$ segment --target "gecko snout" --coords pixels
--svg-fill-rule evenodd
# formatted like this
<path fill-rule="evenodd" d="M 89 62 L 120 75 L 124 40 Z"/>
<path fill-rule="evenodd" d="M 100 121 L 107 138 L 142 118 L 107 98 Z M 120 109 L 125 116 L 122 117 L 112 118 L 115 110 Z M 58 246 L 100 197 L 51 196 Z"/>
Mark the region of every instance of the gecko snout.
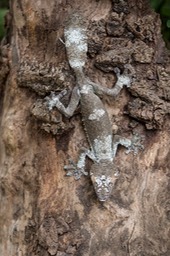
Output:
<path fill-rule="evenodd" d="M 115 182 L 117 179 L 117 178 L 114 174 L 114 165 L 111 163 L 109 163 L 108 167 L 106 163 L 96 163 L 92 165 L 90 172 L 91 179 L 96 193 L 99 200 L 100 201 L 104 201 L 108 200 L 112 192 Z"/>

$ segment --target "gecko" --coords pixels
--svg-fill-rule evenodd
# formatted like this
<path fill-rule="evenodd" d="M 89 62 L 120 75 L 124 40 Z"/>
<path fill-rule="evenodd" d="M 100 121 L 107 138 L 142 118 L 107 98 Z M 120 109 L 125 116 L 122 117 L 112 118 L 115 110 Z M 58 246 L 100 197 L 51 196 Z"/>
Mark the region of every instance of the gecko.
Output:
<path fill-rule="evenodd" d="M 122 75 L 119 68 L 115 68 L 114 71 L 117 77 L 117 81 L 113 88 L 109 89 L 91 81 L 85 74 L 83 70 L 87 59 L 87 27 L 81 16 L 78 14 L 74 14 L 69 20 L 64 30 L 64 34 L 66 51 L 69 64 L 75 74 L 76 80 L 76 85 L 73 89 L 69 104 L 66 108 L 60 100 L 66 93 L 66 89 L 57 95 L 53 93 L 47 98 L 48 109 L 51 110 L 55 107 L 68 118 L 72 116 L 78 105 L 80 104 L 82 119 L 89 144 L 90 149 L 85 149 L 81 152 L 77 164 L 72 163 L 64 167 L 68 172 L 68 176 L 74 175 L 75 179 L 79 179 L 83 175 L 89 175 L 85 170 L 85 165 L 86 157 L 89 157 L 93 162 L 89 171 L 90 177 L 99 201 L 103 202 L 109 199 L 117 177 L 116 167 L 114 163 L 114 160 L 117 150 L 119 144 L 124 146 L 130 151 L 137 152 L 141 145 L 137 137 L 131 140 L 117 135 L 113 136 L 112 125 L 105 107 L 101 99 L 101 95 L 108 95 L 114 97 L 116 97 L 124 86 L 129 87 L 132 79 L 130 74 L 128 73 L 131 68 L 129 65 L 125 65 Z"/>

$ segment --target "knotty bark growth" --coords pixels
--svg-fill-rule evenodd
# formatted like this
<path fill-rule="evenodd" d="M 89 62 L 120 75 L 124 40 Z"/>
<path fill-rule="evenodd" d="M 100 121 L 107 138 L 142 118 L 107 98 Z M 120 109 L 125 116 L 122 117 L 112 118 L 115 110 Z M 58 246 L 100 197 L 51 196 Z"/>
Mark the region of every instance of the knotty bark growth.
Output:
<path fill-rule="evenodd" d="M 90 256 L 113 255 L 117 256 L 170 255 L 170 206 L 169 199 L 170 181 L 169 116 L 170 106 L 169 57 L 161 37 L 159 16 L 151 10 L 147 0 L 128 0 L 124 1 L 114 0 L 58 1 L 12 0 L 10 4 L 8 34 L 1 45 L 0 68 L 0 195 L 1 202 L 0 213 L 0 255 L 21 256 L 44 256 L 55 255 L 60 256 L 75 255 Z M 130 63 L 134 67 L 135 75 L 132 85 L 129 89 L 125 88 L 117 99 L 104 99 L 113 127 L 113 132 L 130 138 L 133 133 L 138 133 L 144 136 L 144 150 L 135 156 L 131 154 L 126 155 L 124 148 L 119 149 L 115 162 L 120 174 L 113 191 L 110 200 L 102 205 L 98 201 L 89 177 L 84 177 L 79 181 L 66 177 L 63 168 L 70 158 L 77 160 L 80 148 L 88 145 L 82 126 L 80 110 L 69 120 L 65 118 L 56 110 L 49 112 L 46 106 L 44 98 L 49 95 L 51 91 L 58 92 L 67 87 L 68 94 L 62 99 L 67 106 L 70 92 L 75 85 L 75 76 L 69 66 L 64 45 L 63 30 L 67 17 L 76 11 L 83 14 L 88 23 L 88 57 L 85 73 L 95 82 L 99 82 L 104 86 L 112 87 L 115 82 L 114 68 L 118 67 L 123 71 L 125 64 Z M 92 162 L 87 161 L 87 170 Z"/>

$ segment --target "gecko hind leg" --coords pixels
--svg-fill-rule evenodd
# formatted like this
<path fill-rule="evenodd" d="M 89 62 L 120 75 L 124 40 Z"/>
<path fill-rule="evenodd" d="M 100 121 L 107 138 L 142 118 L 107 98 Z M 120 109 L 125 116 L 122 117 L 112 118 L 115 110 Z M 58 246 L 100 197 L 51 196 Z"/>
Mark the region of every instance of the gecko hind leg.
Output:
<path fill-rule="evenodd" d="M 126 149 L 127 147 L 126 154 L 127 154 L 131 152 L 133 152 L 135 156 L 138 152 L 138 151 L 143 149 L 144 147 L 141 143 L 141 141 L 143 141 L 144 137 L 137 134 L 134 134 L 132 138 L 133 139 L 128 139 L 121 136 L 117 135 L 114 136 L 112 150 L 113 148 L 113 158 L 115 157 L 117 150 L 118 145 L 121 145 L 125 147 Z"/>
<path fill-rule="evenodd" d="M 112 154 L 114 159 L 115 156 L 117 151 L 118 145 L 121 145 L 127 148 L 128 150 L 131 145 L 131 140 L 128 139 L 124 137 L 118 135 L 114 135 L 112 145 Z"/>
<path fill-rule="evenodd" d="M 66 176 L 74 176 L 76 180 L 80 179 L 82 175 L 83 175 L 87 176 L 88 174 L 89 173 L 85 171 L 85 165 L 86 157 L 88 156 L 91 160 L 95 161 L 95 157 L 93 153 L 89 150 L 85 149 L 82 150 L 84 151 L 80 154 L 79 159 L 76 165 L 72 160 L 69 160 L 70 164 L 64 166 L 64 170 L 68 171 L 67 172 Z"/>
<path fill-rule="evenodd" d="M 76 180 L 80 179 L 82 175 L 87 176 L 88 174 L 89 173 L 85 171 L 84 168 L 81 168 L 77 166 L 73 160 L 69 159 L 69 165 L 65 165 L 64 168 L 65 171 L 67 171 L 66 176 L 74 176 L 75 180 Z"/>
<path fill-rule="evenodd" d="M 142 135 L 138 135 L 140 134 L 135 133 L 132 138 L 131 140 L 131 144 L 128 148 L 126 152 L 126 154 L 131 153 L 129 152 L 133 152 L 135 156 L 137 154 L 139 150 L 143 150 L 144 149 L 144 145 L 143 147 L 142 143 L 144 139 L 144 136 Z"/>

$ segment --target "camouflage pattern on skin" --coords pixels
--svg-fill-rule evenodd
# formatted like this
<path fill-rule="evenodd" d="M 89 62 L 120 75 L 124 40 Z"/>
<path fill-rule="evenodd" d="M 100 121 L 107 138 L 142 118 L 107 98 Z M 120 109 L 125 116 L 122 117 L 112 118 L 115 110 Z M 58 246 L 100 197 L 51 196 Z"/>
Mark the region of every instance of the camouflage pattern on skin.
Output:
<path fill-rule="evenodd" d="M 89 174 L 85 170 L 85 162 L 87 155 L 94 163 L 89 171 L 92 182 L 99 201 L 106 201 L 110 196 L 117 177 L 117 173 L 113 162 L 119 143 L 130 150 L 134 150 L 141 147 L 140 142 L 135 144 L 135 139 L 132 144 L 131 140 L 116 135 L 113 139 L 112 130 L 112 126 L 107 112 L 99 96 L 103 94 L 109 95 L 115 97 L 119 94 L 120 90 L 125 86 L 129 87 L 131 82 L 131 76 L 128 74 L 127 69 L 131 69 L 127 65 L 122 75 L 117 67 L 114 72 L 117 76 L 117 81 L 113 89 L 105 88 L 98 84 L 94 83 L 84 75 L 83 70 L 87 56 L 87 42 L 86 27 L 81 17 L 76 14 L 73 18 L 71 18 L 66 27 L 64 33 L 68 60 L 71 67 L 75 71 L 77 85 L 74 87 L 68 107 L 66 107 L 61 103 L 60 99 L 64 93 L 62 92 L 57 95 L 52 94 L 51 98 L 47 102 L 50 111 L 54 106 L 67 117 L 71 117 L 80 101 L 82 120 L 84 124 L 84 128 L 86 133 L 91 150 L 85 150 L 80 155 L 77 164 L 71 163 L 70 165 L 64 166 L 68 176 L 74 175 L 77 180 L 83 175 Z"/>

